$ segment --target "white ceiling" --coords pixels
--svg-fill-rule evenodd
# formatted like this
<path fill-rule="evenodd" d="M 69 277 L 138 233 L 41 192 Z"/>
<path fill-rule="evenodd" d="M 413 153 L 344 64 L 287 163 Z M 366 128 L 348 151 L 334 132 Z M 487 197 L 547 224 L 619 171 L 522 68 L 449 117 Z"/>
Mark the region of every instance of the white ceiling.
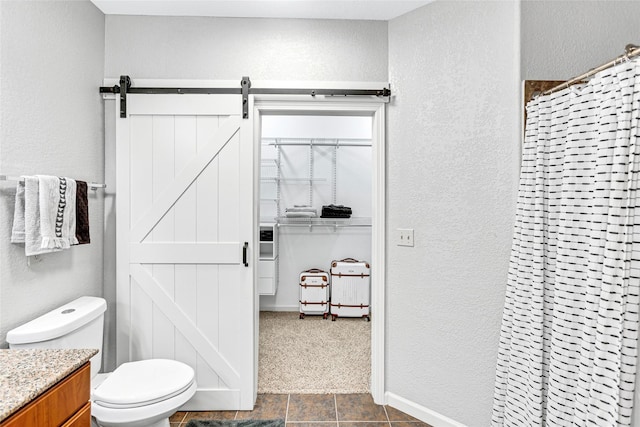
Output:
<path fill-rule="evenodd" d="M 389 20 L 429 3 L 434 0 L 417 0 L 413 1 L 397 0 L 331 0 L 325 1 L 311 0 L 157 0 L 91 0 L 104 14 L 131 15 L 205 16 L 226 17 L 296 18 L 319 19 L 348 19 L 371 20 Z"/>

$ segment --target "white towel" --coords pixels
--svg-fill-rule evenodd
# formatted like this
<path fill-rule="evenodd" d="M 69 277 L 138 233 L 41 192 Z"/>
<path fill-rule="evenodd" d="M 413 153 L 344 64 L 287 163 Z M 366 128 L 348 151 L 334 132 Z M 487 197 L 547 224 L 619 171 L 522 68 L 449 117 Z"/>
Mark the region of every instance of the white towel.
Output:
<path fill-rule="evenodd" d="M 15 200 L 13 221 L 11 239 L 11 243 L 25 243 L 25 187 L 24 176 L 21 181 L 18 181 L 16 191 Z"/>
<path fill-rule="evenodd" d="M 317 210 L 314 208 L 310 206 L 306 205 L 294 205 L 294 207 L 289 207 L 285 209 L 286 214 L 287 213 L 301 213 L 299 212 L 306 213 L 311 213 L 315 214 L 312 216 L 317 216 Z"/>
<path fill-rule="evenodd" d="M 29 256 L 58 251 L 61 250 L 56 248 L 46 249 L 42 249 L 42 238 L 40 226 L 39 191 L 39 179 L 34 176 L 22 176 L 23 182 L 18 182 L 16 196 L 11 242 L 14 243 L 21 243 L 25 245 L 25 255 Z"/>
<path fill-rule="evenodd" d="M 288 211 L 284 213 L 287 218 L 313 218 L 317 217 L 317 213 L 315 212 L 301 211 L 300 212 L 296 211 L 292 212 Z"/>
<path fill-rule="evenodd" d="M 70 178 L 38 175 L 39 186 L 40 229 L 42 237 L 41 249 L 68 249 L 70 246 L 78 243 L 75 233 L 76 209 L 76 181 Z"/>

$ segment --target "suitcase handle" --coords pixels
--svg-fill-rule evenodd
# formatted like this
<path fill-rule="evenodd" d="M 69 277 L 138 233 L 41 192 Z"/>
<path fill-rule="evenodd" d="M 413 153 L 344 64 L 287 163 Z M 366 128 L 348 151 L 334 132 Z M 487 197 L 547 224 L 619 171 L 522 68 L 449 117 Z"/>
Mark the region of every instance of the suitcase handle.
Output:
<path fill-rule="evenodd" d="M 362 262 L 364 261 L 360 261 L 353 258 L 346 258 L 339 261 L 332 261 L 332 267 L 336 268 L 335 267 L 337 266 L 337 262 L 341 262 L 356 263 Z M 366 268 L 370 268 L 369 263 L 365 262 L 365 264 Z"/>
<path fill-rule="evenodd" d="M 324 273 L 325 271 L 322 270 L 317 268 L 311 268 L 313 269 L 309 269 L 304 272 L 311 273 L 320 273 L 320 272 Z"/>
<path fill-rule="evenodd" d="M 336 267 L 337 266 L 337 262 L 357 263 L 359 262 L 359 261 L 353 258 L 344 258 L 344 259 L 337 261 L 336 260 L 332 261 L 332 267 Z"/>
<path fill-rule="evenodd" d="M 325 287 L 329 285 L 312 285 L 302 284 L 301 282 L 300 286 L 304 286 L 305 287 L 309 286 L 313 287 L 320 286 Z M 328 275 L 324 275 L 324 274 L 320 276 L 323 282 L 327 282 L 328 278 Z M 306 281 L 307 276 L 302 275 L 300 279 L 302 282 Z M 319 276 L 314 276 L 317 277 Z"/>

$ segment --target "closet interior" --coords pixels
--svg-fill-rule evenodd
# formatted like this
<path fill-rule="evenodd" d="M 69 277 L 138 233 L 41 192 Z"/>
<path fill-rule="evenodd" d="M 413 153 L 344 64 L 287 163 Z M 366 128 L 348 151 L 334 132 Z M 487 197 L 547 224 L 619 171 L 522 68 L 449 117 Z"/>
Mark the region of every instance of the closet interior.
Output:
<path fill-rule="evenodd" d="M 339 317 L 336 321 L 324 320 L 322 316 L 300 316 L 300 274 L 308 269 L 319 269 L 329 273 L 332 261 L 350 258 L 370 263 L 371 259 L 372 175 L 372 118 L 355 116 L 290 116 L 268 115 L 262 117 L 260 175 L 260 246 L 258 273 L 258 289 L 260 296 L 260 358 L 259 392 L 367 392 L 370 373 L 370 323 L 360 318 Z M 304 343 L 311 336 L 314 342 Z M 268 369 L 263 368 L 266 363 L 272 364 Z"/>

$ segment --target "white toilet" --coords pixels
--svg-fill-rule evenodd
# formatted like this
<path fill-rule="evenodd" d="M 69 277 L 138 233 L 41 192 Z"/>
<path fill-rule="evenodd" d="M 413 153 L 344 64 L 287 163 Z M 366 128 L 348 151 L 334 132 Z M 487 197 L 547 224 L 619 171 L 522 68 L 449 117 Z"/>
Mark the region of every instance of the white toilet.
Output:
<path fill-rule="evenodd" d="M 104 316 L 106 309 L 106 302 L 103 298 L 89 297 L 81 297 L 8 332 L 6 339 L 12 349 L 33 348 L 94 348 L 100 350 L 91 360 L 91 410 L 93 421 L 104 427 L 169 427 L 169 417 L 194 395 L 197 387 L 193 369 L 186 364 L 172 360 L 155 359 L 124 363 L 111 373 L 97 374 L 101 366 Z"/>

